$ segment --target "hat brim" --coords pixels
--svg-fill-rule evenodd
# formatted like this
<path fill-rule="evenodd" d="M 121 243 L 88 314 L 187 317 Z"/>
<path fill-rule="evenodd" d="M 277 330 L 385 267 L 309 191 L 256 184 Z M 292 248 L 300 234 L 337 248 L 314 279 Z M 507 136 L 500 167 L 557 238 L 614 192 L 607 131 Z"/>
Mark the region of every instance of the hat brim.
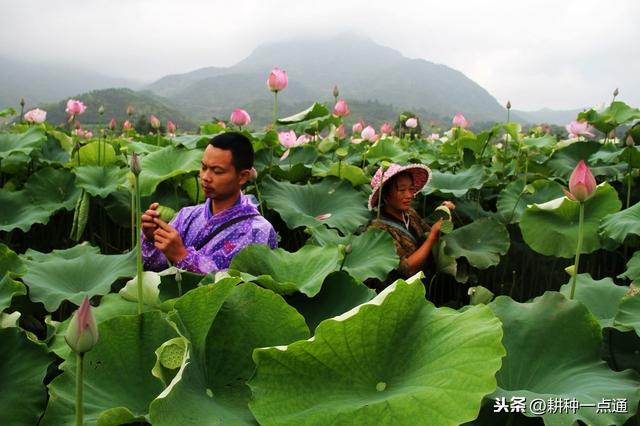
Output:
<path fill-rule="evenodd" d="M 412 176 L 413 184 L 415 188 L 414 194 L 421 191 L 430 181 L 432 174 L 430 168 L 424 165 L 416 164 L 404 166 L 397 169 L 392 173 L 385 173 L 381 182 L 373 191 L 369 197 L 368 204 L 368 208 L 370 211 L 377 207 L 379 194 L 382 186 L 390 179 L 394 176 L 400 173 L 410 173 Z"/>

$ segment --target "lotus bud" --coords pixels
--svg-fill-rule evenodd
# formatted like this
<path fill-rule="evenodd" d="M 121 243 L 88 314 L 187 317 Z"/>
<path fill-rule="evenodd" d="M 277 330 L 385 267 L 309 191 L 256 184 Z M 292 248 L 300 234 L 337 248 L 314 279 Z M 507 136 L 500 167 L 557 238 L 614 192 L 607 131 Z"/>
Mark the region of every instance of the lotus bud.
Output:
<path fill-rule="evenodd" d="M 230 117 L 230 119 L 231 123 L 237 126 L 244 126 L 248 125 L 251 121 L 251 119 L 249 115 L 245 110 L 241 109 L 235 109 L 232 113 Z"/>
<path fill-rule="evenodd" d="M 569 185 L 569 191 L 562 189 L 567 197 L 575 201 L 584 202 L 595 192 L 597 185 L 595 178 L 588 167 L 582 159 L 580 161 L 570 176 Z"/>
<path fill-rule="evenodd" d="M 249 179 L 250 181 L 254 181 L 257 179 L 258 175 L 258 173 L 254 166 L 250 170 L 250 175 Z"/>
<path fill-rule="evenodd" d="M 339 117 L 346 117 L 350 112 L 348 105 L 343 99 L 337 101 L 334 107 L 334 114 Z"/>
<path fill-rule="evenodd" d="M 418 126 L 418 122 L 416 118 L 408 118 L 405 123 L 405 126 L 408 128 L 415 128 Z"/>
<path fill-rule="evenodd" d="M 335 136 L 339 139 L 344 139 L 346 136 L 345 127 L 344 129 L 344 124 L 341 124 L 340 126 L 336 128 L 335 132 Z"/>
<path fill-rule="evenodd" d="M 352 245 L 353 244 L 349 243 L 344 247 L 344 253 L 346 254 L 350 254 L 352 251 Z"/>
<path fill-rule="evenodd" d="M 168 121 L 167 124 L 167 132 L 171 134 L 175 134 L 177 127 L 172 121 Z"/>
<path fill-rule="evenodd" d="M 126 112 L 129 117 L 133 115 L 134 111 L 135 111 L 133 106 L 132 105 L 128 105 L 126 111 Z"/>
<path fill-rule="evenodd" d="M 115 118 L 112 118 L 109 123 L 108 128 L 112 131 L 114 131 L 115 130 L 117 126 L 117 122 Z"/>
<path fill-rule="evenodd" d="M 614 98 L 618 96 L 619 92 L 618 88 L 616 88 L 613 93 L 613 96 Z"/>
<path fill-rule="evenodd" d="M 139 175 L 141 171 L 141 167 L 138 155 L 134 152 L 132 155 L 131 160 L 131 170 L 134 175 L 137 176 Z"/>
<path fill-rule="evenodd" d="M 454 117 L 452 121 L 452 124 L 457 127 L 464 128 L 466 128 L 469 124 L 469 123 L 461 113 L 457 113 Z"/>
<path fill-rule="evenodd" d="M 353 134 L 357 134 L 361 133 L 364 127 L 364 124 L 361 120 L 357 122 L 352 126 L 352 132 Z"/>
<path fill-rule="evenodd" d="M 125 120 L 123 124 L 123 130 L 129 130 L 133 127 L 132 126 L 129 120 Z"/>
<path fill-rule="evenodd" d="M 511 104 L 510 100 L 508 100 L 506 105 L 506 109 L 509 110 L 511 109 Z"/>
<path fill-rule="evenodd" d="M 24 108 L 25 102 L 24 98 L 21 98 L 20 103 L 21 108 Z"/>
<path fill-rule="evenodd" d="M 391 135 L 393 131 L 393 127 L 388 122 L 384 122 L 380 129 L 380 132 L 385 135 Z"/>
<path fill-rule="evenodd" d="M 70 347 L 77 353 L 84 353 L 90 351 L 96 344 L 98 340 L 98 330 L 94 316 L 92 312 L 88 297 L 85 296 L 84 300 L 72 318 L 68 326 L 67 332 L 65 336 L 65 340 Z"/>
<path fill-rule="evenodd" d="M 104 114 L 105 110 L 104 106 L 102 105 L 98 108 L 98 112 L 101 117 Z"/>
<path fill-rule="evenodd" d="M 157 129 L 159 129 L 161 124 L 159 119 L 154 115 L 151 115 L 149 118 L 149 122 L 152 128 Z"/>
<path fill-rule="evenodd" d="M 336 84 L 333 89 L 333 92 L 332 93 L 334 98 L 337 98 L 339 96 L 339 92 L 338 87 Z"/>
<path fill-rule="evenodd" d="M 635 145 L 634 140 L 632 136 L 630 135 L 628 135 L 625 141 L 626 145 L 629 147 L 631 147 Z"/>
<path fill-rule="evenodd" d="M 362 130 L 361 135 L 364 140 L 367 140 L 372 142 L 376 140 L 377 136 L 373 127 L 372 126 L 368 126 Z"/>
<path fill-rule="evenodd" d="M 275 67 L 270 73 L 267 82 L 268 87 L 270 91 L 274 92 L 278 92 L 284 89 L 288 84 L 288 77 L 286 71 L 283 70 L 277 67 Z"/>

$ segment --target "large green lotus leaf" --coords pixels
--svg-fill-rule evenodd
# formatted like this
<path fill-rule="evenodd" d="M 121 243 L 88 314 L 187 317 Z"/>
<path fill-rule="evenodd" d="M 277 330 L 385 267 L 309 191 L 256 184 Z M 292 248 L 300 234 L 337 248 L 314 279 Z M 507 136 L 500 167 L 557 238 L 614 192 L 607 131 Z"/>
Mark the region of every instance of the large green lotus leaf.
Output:
<path fill-rule="evenodd" d="M 111 143 L 94 141 L 82 146 L 79 150 L 75 152 L 68 164 L 70 166 L 81 166 L 94 165 L 92 166 L 109 165 L 114 164 L 119 160 Z"/>
<path fill-rule="evenodd" d="M 594 141 L 586 142 L 575 142 L 564 148 L 557 150 L 549 159 L 547 164 L 552 173 L 556 176 L 561 177 L 567 181 L 580 160 L 588 161 L 591 155 L 592 155 L 602 148 L 602 144 Z M 606 176 L 615 177 L 624 172 L 626 169 L 626 164 L 595 166 L 588 163 L 591 171 L 594 176 Z"/>
<path fill-rule="evenodd" d="M 618 212 L 606 216 L 602 221 L 599 228 L 600 232 L 604 237 L 613 239 L 619 243 L 623 243 L 626 237 L 631 234 L 640 235 L 640 202 L 628 208 Z"/>
<path fill-rule="evenodd" d="M 627 293 L 629 287 L 616 285 L 611 278 L 605 278 L 601 280 L 595 280 L 587 273 L 579 274 L 578 273 L 574 298 L 583 303 L 596 318 L 602 327 L 611 327 L 620 301 Z M 561 286 L 560 291 L 565 297 L 569 298 L 571 287 L 571 278 L 568 283 Z"/>
<path fill-rule="evenodd" d="M 32 126 L 25 133 L 0 133 L 0 160 L 5 158 L 14 153 L 22 153 L 28 155 L 35 149 L 38 149 L 46 139 L 46 135 L 40 127 L 36 126 Z"/>
<path fill-rule="evenodd" d="M 356 306 L 369 301 L 376 296 L 376 292 L 357 281 L 344 271 L 340 271 L 331 274 L 324 280 L 321 290 L 316 296 L 310 298 L 300 293 L 295 293 L 286 297 L 287 303 L 294 307 L 303 315 L 310 330 L 313 333 L 319 323 L 326 319 L 343 314 Z"/>
<path fill-rule="evenodd" d="M 338 229 L 344 233 L 352 232 L 361 225 L 367 222 L 369 215 L 366 205 L 367 201 L 366 195 L 354 189 L 351 184 L 345 181 L 327 178 L 316 184 L 296 185 L 285 182 L 277 182 L 269 176 L 264 179 L 262 195 L 270 207 L 278 212 L 289 228 L 293 229 L 299 226 L 308 226 L 312 227 L 322 223 Z"/>
<path fill-rule="evenodd" d="M 55 359 L 49 354 L 44 345 L 35 343 L 29 340 L 23 332 L 17 328 L 0 329 L 0 347 L 4 348 L 0 352 L 0 381 L 3 390 L 0 394 L 0 417 L 4 425 L 36 425 L 46 405 L 47 395 L 43 382 L 49 365 Z"/>
<path fill-rule="evenodd" d="M 448 234 L 443 236 L 442 239 L 446 244 L 445 249 L 445 254 L 454 258 L 465 257 L 471 265 L 479 269 L 485 269 L 491 266 L 497 265 L 500 261 L 500 255 L 504 255 L 507 251 L 510 245 L 509 233 L 503 224 L 495 218 L 483 218 L 459 228 Z"/>
<path fill-rule="evenodd" d="M 20 229 L 25 232 L 29 230 L 34 223 L 46 224 L 51 216 L 60 209 L 72 210 L 80 194 L 80 189 L 75 186 L 74 181 L 75 177 L 68 171 L 61 169 L 44 168 L 33 174 L 25 184 L 25 189 L 21 191 L 14 191 L 0 190 L 0 204 L 2 208 L 0 212 L 0 231 L 9 231 L 15 229 Z"/>
<path fill-rule="evenodd" d="M 13 279 L 13 273 L 8 273 L 4 274 L 0 274 L 0 313 L 11 305 L 12 298 L 17 295 L 26 295 L 27 291 L 26 287 L 20 282 Z"/>
<path fill-rule="evenodd" d="M 438 191 L 444 194 L 450 194 L 457 197 L 461 197 L 467 193 L 470 189 L 480 189 L 486 180 L 483 167 L 479 165 L 473 165 L 472 167 L 454 174 L 445 172 L 432 171 L 432 178 L 429 184 L 422 191 L 423 194 L 427 195 L 433 192 Z"/>
<path fill-rule="evenodd" d="M 316 226 L 310 230 L 312 236 L 308 242 L 318 246 L 343 245 L 347 247 L 350 243 L 351 253 L 345 253 L 345 259 L 341 269 L 346 271 L 358 281 L 364 281 L 368 278 L 375 278 L 384 280 L 389 272 L 398 267 L 399 259 L 396 252 L 395 242 L 388 232 L 378 229 L 369 229 L 365 232 L 357 236 L 350 235 L 343 237 L 339 236 L 335 230 L 329 229 L 324 226 Z"/>
<path fill-rule="evenodd" d="M 106 426 L 115 426 L 144 420 L 148 413 L 148 405 L 164 389 L 161 381 L 151 375 L 151 371 L 156 361 L 155 350 L 166 341 L 178 336 L 171 324 L 156 311 L 143 313 L 142 315 L 126 315 L 113 318 L 99 325 L 99 339 L 96 346 L 84 356 L 84 397 L 85 423 Z M 62 366 L 64 373 L 53 380 L 49 386 L 51 398 L 41 425 L 75 425 L 75 393 L 76 357 L 71 357 Z"/>
<path fill-rule="evenodd" d="M 401 148 L 401 146 L 397 144 L 391 139 L 385 139 L 387 138 L 378 140 L 364 155 L 365 157 L 370 163 L 374 163 L 385 160 L 397 163 L 405 163 L 412 155 Z"/>
<path fill-rule="evenodd" d="M 609 164 L 614 164 L 624 160 L 631 167 L 636 168 L 640 167 L 640 149 L 636 146 L 621 148 L 614 144 L 606 144 L 598 151 L 589 157 L 589 164 L 595 164 L 599 162 L 603 162 Z"/>
<path fill-rule="evenodd" d="M 620 125 L 640 118 L 640 110 L 629 106 L 623 102 L 619 101 L 614 101 L 603 111 L 599 112 L 593 109 L 579 113 L 577 118 L 580 120 L 587 120 L 592 126 L 606 134 Z"/>
<path fill-rule="evenodd" d="M 502 334 L 499 322 L 486 306 L 475 306 L 461 313 L 448 308 L 437 308 L 426 300 L 424 286 L 414 277 L 407 282 L 398 280 L 369 302 L 358 306 L 345 314 L 320 322 L 313 339 L 293 343 L 287 346 L 258 349 L 253 353 L 257 371 L 250 383 L 255 398 L 249 405 L 259 423 L 265 425 L 350 424 L 398 425 L 420 424 L 456 425 L 472 420 L 478 415 L 482 398 L 496 388 L 495 376 L 505 352 L 500 342 Z"/>
<path fill-rule="evenodd" d="M 313 171 L 313 175 L 322 177 L 331 176 L 335 176 L 339 178 L 348 180 L 353 186 L 357 186 L 369 183 L 370 182 L 370 178 L 366 176 L 361 168 L 353 165 L 348 164 L 344 162 L 332 162 L 328 163 L 320 162 L 314 164 Z"/>
<path fill-rule="evenodd" d="M 122 150 L 122 147 L 126 147 L 129 155 L 133 153 L 142 154 L 146 154 L 157 151 L 161 150 L 163 148 L 154 144 L 151 144 L 138 141 L 132 141 L 126 139 L 122 140 L 118 140 Z"/>
<path fill-rule="evenodd" d="M 123 315 L 134 315 L 138 313 L 138 308 L 137 304 L 123 299 L 119 294 L 111 293 L 101 298 L 99 306 L 91 308 L 98 325 L 112 318 Z M 50 350 L 61 358 L 67 360 L 72 352 L 70 348 L 64 339 L 71 317 L 58 325 L 55 331 L 55 335 L 49 343 Z M 144 311 L 152 309 L 147 306 L 143 306 Z"/>
<path fill-rule="evenodd" d="M 99 249 L 85 244 L 82 244 L 66 250 L 55 250 L 50 253 L 43 253 L 30 249 L 22 256 L 27 269 L 22 279 L 29 288 L 29 298 L 35 302 L 42 302 L 49 312 L 55 311 L 63 300 L 68 300 L 79 306 L 85 296 L 91 297 L 109 293 L 111 284 L 119 278 L 134 276 L 136 272 L 135 259 L 135 252 L 119 255 L 103 255 L 99 253 Z"/>
<path fill-rule="evenodd" d="M 22 261 L 18 255 L 10 249 L 6 244 L 0 243 L 0 277 L 10 271 L 17 274 L 21 274 L 25 272 L 25 267 Z"/>
<path fill-rule="evenodd" d="M 315 148 L 308 144 L 291 149 L 289 155 L 282 161 L 276 158 L 273 159 L 273 165 L 278 165 L 283 170 L 288 171 L 293 166 L 297 164 L 301 164 L 305 166 L 311 167 L 315 164 L 319 154 Z M 269 150 L 265 150 L 265 154 L 269 153 Z M 266 163 L 268 164 L 268 158 Z"/>
<path fill-rule="evenodd" d="M 633 281 L 640 279 L 640 251 L 636 251 L 633 255 L 631 259 L 626 263 L 627 270 L 618 277 L 626 277 Z"/>
<path fill-rule="evenodd" d="M 141 160 L 140 186 L 142 195 L 151 195 L 160 182 L 179 175 L 199 170 L 202 157 L 202 151 L 197 149 L 193 150 L 182 150 L 169 146 L 147 155 Z"/>
<path fill-rule="evenodd" d="M 169 425 L 256 424 L 247 405 L 252 393 L 245 382 L 254 374 L 255 367 L 252 361 L 252 352 L 259 347 L 285 344 L 308 337 L 309 333 L 302 317 L 279 296 L 268 290 L 249 284 L 234 286 L 234 282 L 228 282 L 219 287 L 220 283 L 199 288 L 188 293 L 176 303 L 176 322 L 183 325 L 183 333 L 190 338 L 189 359 L 182 366 L 170 388 L 151 404 L 151 420 L 154 425 Z"/>
<path fill-rule="evenodd" d="M 277 123 L 293 129 L 299 134 L 306 132 L 307 130 L 314 131 L 320 131 L 327 126 L 332 124 L 338 126 L 341 120 L 339 117 L 333 116 L 326 106 L 323 105 L 316 102 L 306 110 L 288 117 L 277 120 Z"/>
<path fill-rule="evenodd" d="M 562 186 L 554 181 L 542 179 L 537 180 L 527 185 L 523 191 L 524 183 L 523 179 L 518 179 L 510 184 L 498 194 L 497 208 L 498 212 L 505 223 L 518 223 L 527 206 L 536 203 L 540 204 L 563 196 Z"/>
<path fill-rule="evenodd" d="M 548 292 L 529 303 L 519 303 L 506 296 L 500 296 L 488 305 L 502 322 L 504 332 L 503 343 L 507 350 L 507 355 L 497 376 L 498 388 L 491 398 L 525 397 L 528 402 L 539 397 L 546 401 L 550 398 L 574 398 L 583 403 L 597 404 L 604 398 L 627 398 L 630 414 L 614 413 L 597 414 L 593 407 L 581 407 L 576 413 L 547 413 L 542 416 L 546 426 L 572 425 L 578 419 L 590 425 L 620 425 L 635 412 L 640 395 L 640 375 L 630 370 L 623 372 L 613 372 L 600 357 L 602 340 L 600 327 L 596 319 L 580 301 L 566 299 L 561 293 Z M 535 417 L 528 409 L 525 415 Z"/>
<path fill-rule="evenodd" d="M 69 152 L 64 149 L 60 140 L 52 135 L 51 134 L 43 144 L 40 150 L 35 152 L 34 153 L 37 159 L 44 164 L 52 165 L 59 164 L 64 164 L 68 163 L 70 156 Z"/>
<path fill-rule="evenodd" d="M 614 320 L 614 324 L 625 329 L 634 329 L 637 335 L 640 336 L 640 297 L 636 296 L 624 298 L 620 304 Z"/>
<path fill-rule="evenodd" d="M 212 135 L 201 134 L 199 135 L 182 135 L 172 138 L 172 143 L 176 146 L 182 146 L 188 149 L 202 148 L 206 146 L 208 142 L 212 137 Z"/>
<path fill-rule="evenodd" d="M 126 177 L 128 172 L 126 168 L 121 168 L 115 165 L 107 166 L 83 166 L 75 168 L 74 172 L 76 176 L 76 185 L 81 188 L 85 189 L 90 195 L 105 198 L 110 194 L 118 190 L 119 185 L 127 183 Z"/>
<path fill-rule="evenodd" d="M 337 246 L 319 247 L 306 245 L 293 254 L 283 249 L 273 249 L 263 244 L 251 244 L 236 255 L 230 264 L 230 268 L 245 273 L 255 276 L 255 281 L 279 294 L 289 294 L 298 291 L 310 297 L 315 296 L 320 290 L 323 282 L 327 275 L 339 269 L 343 256 L 343 251 Z"/>
<path fill-rule="evenodd" d="M 579 222 L 579 203 L 571 200 L 566 197 L 562 197 L 542 204 L 533 204 L 526 209 L 520 220 L 520 227 L 525 242 L 536 252 L 546 255 L 569 258 L 574 257 L 577 245 Z M 590 253 L 600 248 L 601 244 L 598 234 L 598 228 L 602 219 L 609 214 L 617 212 L 621 208 L 621 203 L 614 188 L 605 182 L 599 185 L 594 194 L 585 202 L 584 211 L 584 229 L 582 253 Z"/>
<path fill-rule="evenodd" d="M 546 149 L 551 148 L 557 143 L 557 139 L 555 135 L 550 135 L 549 134 L 539 137 L 532 137 L 524 138 L 523 142 L 526 147 L 531 147 L 539 149 Z"/>

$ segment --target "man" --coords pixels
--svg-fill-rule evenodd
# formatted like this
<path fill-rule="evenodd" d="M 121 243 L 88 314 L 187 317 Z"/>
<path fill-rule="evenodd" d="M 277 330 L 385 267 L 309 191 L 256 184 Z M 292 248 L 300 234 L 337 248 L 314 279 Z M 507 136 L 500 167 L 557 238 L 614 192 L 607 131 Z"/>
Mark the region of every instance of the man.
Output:
<path fill-rule="evenodd" d="M 253 243 L 267 244 L 272 248 L 277 247 L 276 234 L 271 224 L 259 214 L 255 206 L 241 190 L 242 186 L 251 179 L 254 156 L 253 148 L 250 141 L 242 134 L 229 132 L 217 136 L 211 139 L 204 153 L 201 165 L 200 176 L 201 183 L 206 199 L 204 204 L 182 208 L 169 225 L 161 220 L 157 211 L 158 203 L 153 203 L 142 216 L 142 229 L 144 237 L 142 241 L 142 253 L 146 269 L 160 270 L 168 268 L 167 260 L 180 269 L 204 274 L 227 269 L 234 255 L 248 245 Z"/>

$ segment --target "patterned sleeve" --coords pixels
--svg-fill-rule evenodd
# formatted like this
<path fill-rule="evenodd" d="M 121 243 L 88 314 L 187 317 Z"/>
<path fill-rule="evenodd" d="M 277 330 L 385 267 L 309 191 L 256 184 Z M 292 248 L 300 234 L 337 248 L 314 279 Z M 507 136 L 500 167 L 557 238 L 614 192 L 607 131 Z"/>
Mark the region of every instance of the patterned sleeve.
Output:
<path fill-rule="evenodd" d="M 397 268 L 398 274 L 405 278 L 409 278 L 409 267 L 407 259 L 408 255 L 405 253 L 400 240 L 400 234 L 391 227 L 380 223 L 372 223 L 369 227 L 386 231 L 390 234 L 394 241 L 396 248 L 396 252 L 399 257 L 399 264 Z"/>
<path fill-rule="evenodd" d="M 201 274 L 207 274 L 211 272 L 219 270 L 218 266 L 212 258 L 207 253 L 200 253 L 192 247 L 186 247 L 187 255 L 181 260 L 173 265 L 180 269 Z"/>

